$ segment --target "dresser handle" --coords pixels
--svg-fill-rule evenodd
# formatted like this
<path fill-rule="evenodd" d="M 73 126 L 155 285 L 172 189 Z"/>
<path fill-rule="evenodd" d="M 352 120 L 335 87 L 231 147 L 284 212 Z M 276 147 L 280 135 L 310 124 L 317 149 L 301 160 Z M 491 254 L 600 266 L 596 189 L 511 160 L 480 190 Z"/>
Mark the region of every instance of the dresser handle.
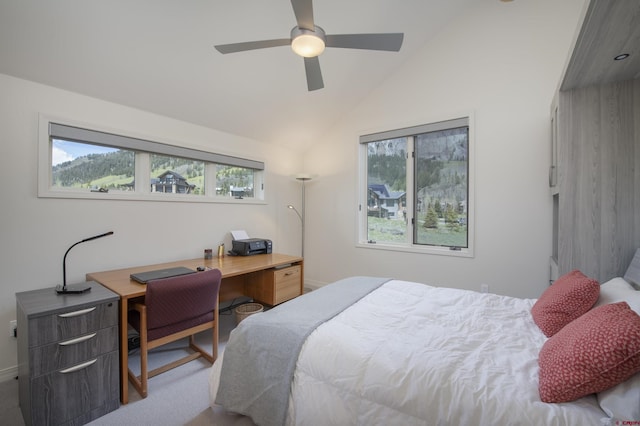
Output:
<path fill-rule="evenodd" d="M 68 318 L 82 315 L 91 312 L 97 308 L 95 307 L 91 307 L 93 308 L 89 308 L 77 311 L 58 315 L 59 317 L 64 318 Z"/>
<path fill-rule="evenodd" d="M 97 333 L 91 333 L 93 334 L 83 336 L 63 342 L 61 342 L 57 343 L 61 346 L 64 346 L 71 345 L 86 341 L 91 339 L 96 336 Z"/>
<path fill-rule="evenodd" d="M 88 367 L 93 364 L 97 361 L 97 357 L 96 359 L 68 368 L 64 370 L 60 370 L 60 374 L 61 373 L 65 374 L 74 372 L 85 368 Z"/>

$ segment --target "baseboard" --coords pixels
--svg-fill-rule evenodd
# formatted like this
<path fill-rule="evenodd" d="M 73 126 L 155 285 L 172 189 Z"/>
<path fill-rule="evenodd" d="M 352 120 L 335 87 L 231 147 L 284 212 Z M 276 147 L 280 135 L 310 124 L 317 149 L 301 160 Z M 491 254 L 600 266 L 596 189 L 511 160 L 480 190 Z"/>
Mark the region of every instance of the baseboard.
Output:
<path fill-rule="evenodd" d="M 19 367 L 16 366 L 8 368 L 1 370 L 0 371 L 0 382 L 6 382 L 4 381 L 12 380 L 16 378 L 18 374 L 18 368 Z"/>
<path fill-rule="evenodd" d="M 328 283 L 316 281 L 306 279 L 305 278 L 304 287 L 309 289 L 311 290 L 315 290 L 328 284 Z"/>

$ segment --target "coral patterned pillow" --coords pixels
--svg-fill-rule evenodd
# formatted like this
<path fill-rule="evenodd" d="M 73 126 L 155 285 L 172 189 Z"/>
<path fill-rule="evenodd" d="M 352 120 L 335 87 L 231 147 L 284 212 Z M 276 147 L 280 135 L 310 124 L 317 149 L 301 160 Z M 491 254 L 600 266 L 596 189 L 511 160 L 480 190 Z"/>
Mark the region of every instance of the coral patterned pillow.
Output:
<path fill-rule="evenodd" d="M 640 316 L 632 310 L 625 301 L 595 308 L 571 323 L 545 342 L 539 354 L 539 389 L 540 397 L 543 402 L 566 402 L 575 400 L 589 394 L 603 391 L 623 382 L 640 371 Z"/>
<path fill-rule="evenodd" d="M 577 269 L 557 279 L 542 295 L 533 306 L 531 311 L 534 321 L 547 337 L 551 337 L 569 323 L 591 309 L 598 299 L 600 290 L 600 285 L 596 280 L 588 278 Z"/>

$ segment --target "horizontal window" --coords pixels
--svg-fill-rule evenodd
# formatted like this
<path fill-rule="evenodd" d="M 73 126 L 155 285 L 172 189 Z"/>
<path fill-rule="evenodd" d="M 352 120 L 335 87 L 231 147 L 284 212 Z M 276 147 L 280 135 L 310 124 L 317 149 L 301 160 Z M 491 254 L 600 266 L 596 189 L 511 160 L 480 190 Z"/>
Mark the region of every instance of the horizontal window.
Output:
<path fill-rule="evenodd" d="M 184 201 L 264 200 L 262 181 L 264 162 L 187 148 L 55 122 L 41 116 L 40 133 L 38 194 L 42 197 L 100 198 Z"/>
<path fill-rule="evenodd" d="M 361 181 L 359 211 L 359 245 L 365 247 L 415 251 L 429 253 L 473 256 L 473 215 L 471 167 L 472 163 L 469 118 L 450 120 L 362 136 L 360 140 Z"/>

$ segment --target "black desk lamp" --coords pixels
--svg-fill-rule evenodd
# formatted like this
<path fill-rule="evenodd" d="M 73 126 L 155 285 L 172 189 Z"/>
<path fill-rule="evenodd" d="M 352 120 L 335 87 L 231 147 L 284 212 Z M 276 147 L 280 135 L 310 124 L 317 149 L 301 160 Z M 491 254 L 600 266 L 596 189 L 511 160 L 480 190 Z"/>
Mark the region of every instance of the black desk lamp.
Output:
<path fill-rule="evenodd" d="M 69 247 L 65 254 L 63 258 L 63 284 L 56 286 L 56 292 L 59 294 L 77 294 L 86 292 L 91 290 L 91 287 L 89 283 L 84 283 L 71 285 L 67 286 L 66 281 L 66 259 L 67 255 L 72 248 L 81 243 L 104 237 L 113 234 L 113 231 L 111 231 L 106 233 L 87 238 L 75 243 Z"/>

